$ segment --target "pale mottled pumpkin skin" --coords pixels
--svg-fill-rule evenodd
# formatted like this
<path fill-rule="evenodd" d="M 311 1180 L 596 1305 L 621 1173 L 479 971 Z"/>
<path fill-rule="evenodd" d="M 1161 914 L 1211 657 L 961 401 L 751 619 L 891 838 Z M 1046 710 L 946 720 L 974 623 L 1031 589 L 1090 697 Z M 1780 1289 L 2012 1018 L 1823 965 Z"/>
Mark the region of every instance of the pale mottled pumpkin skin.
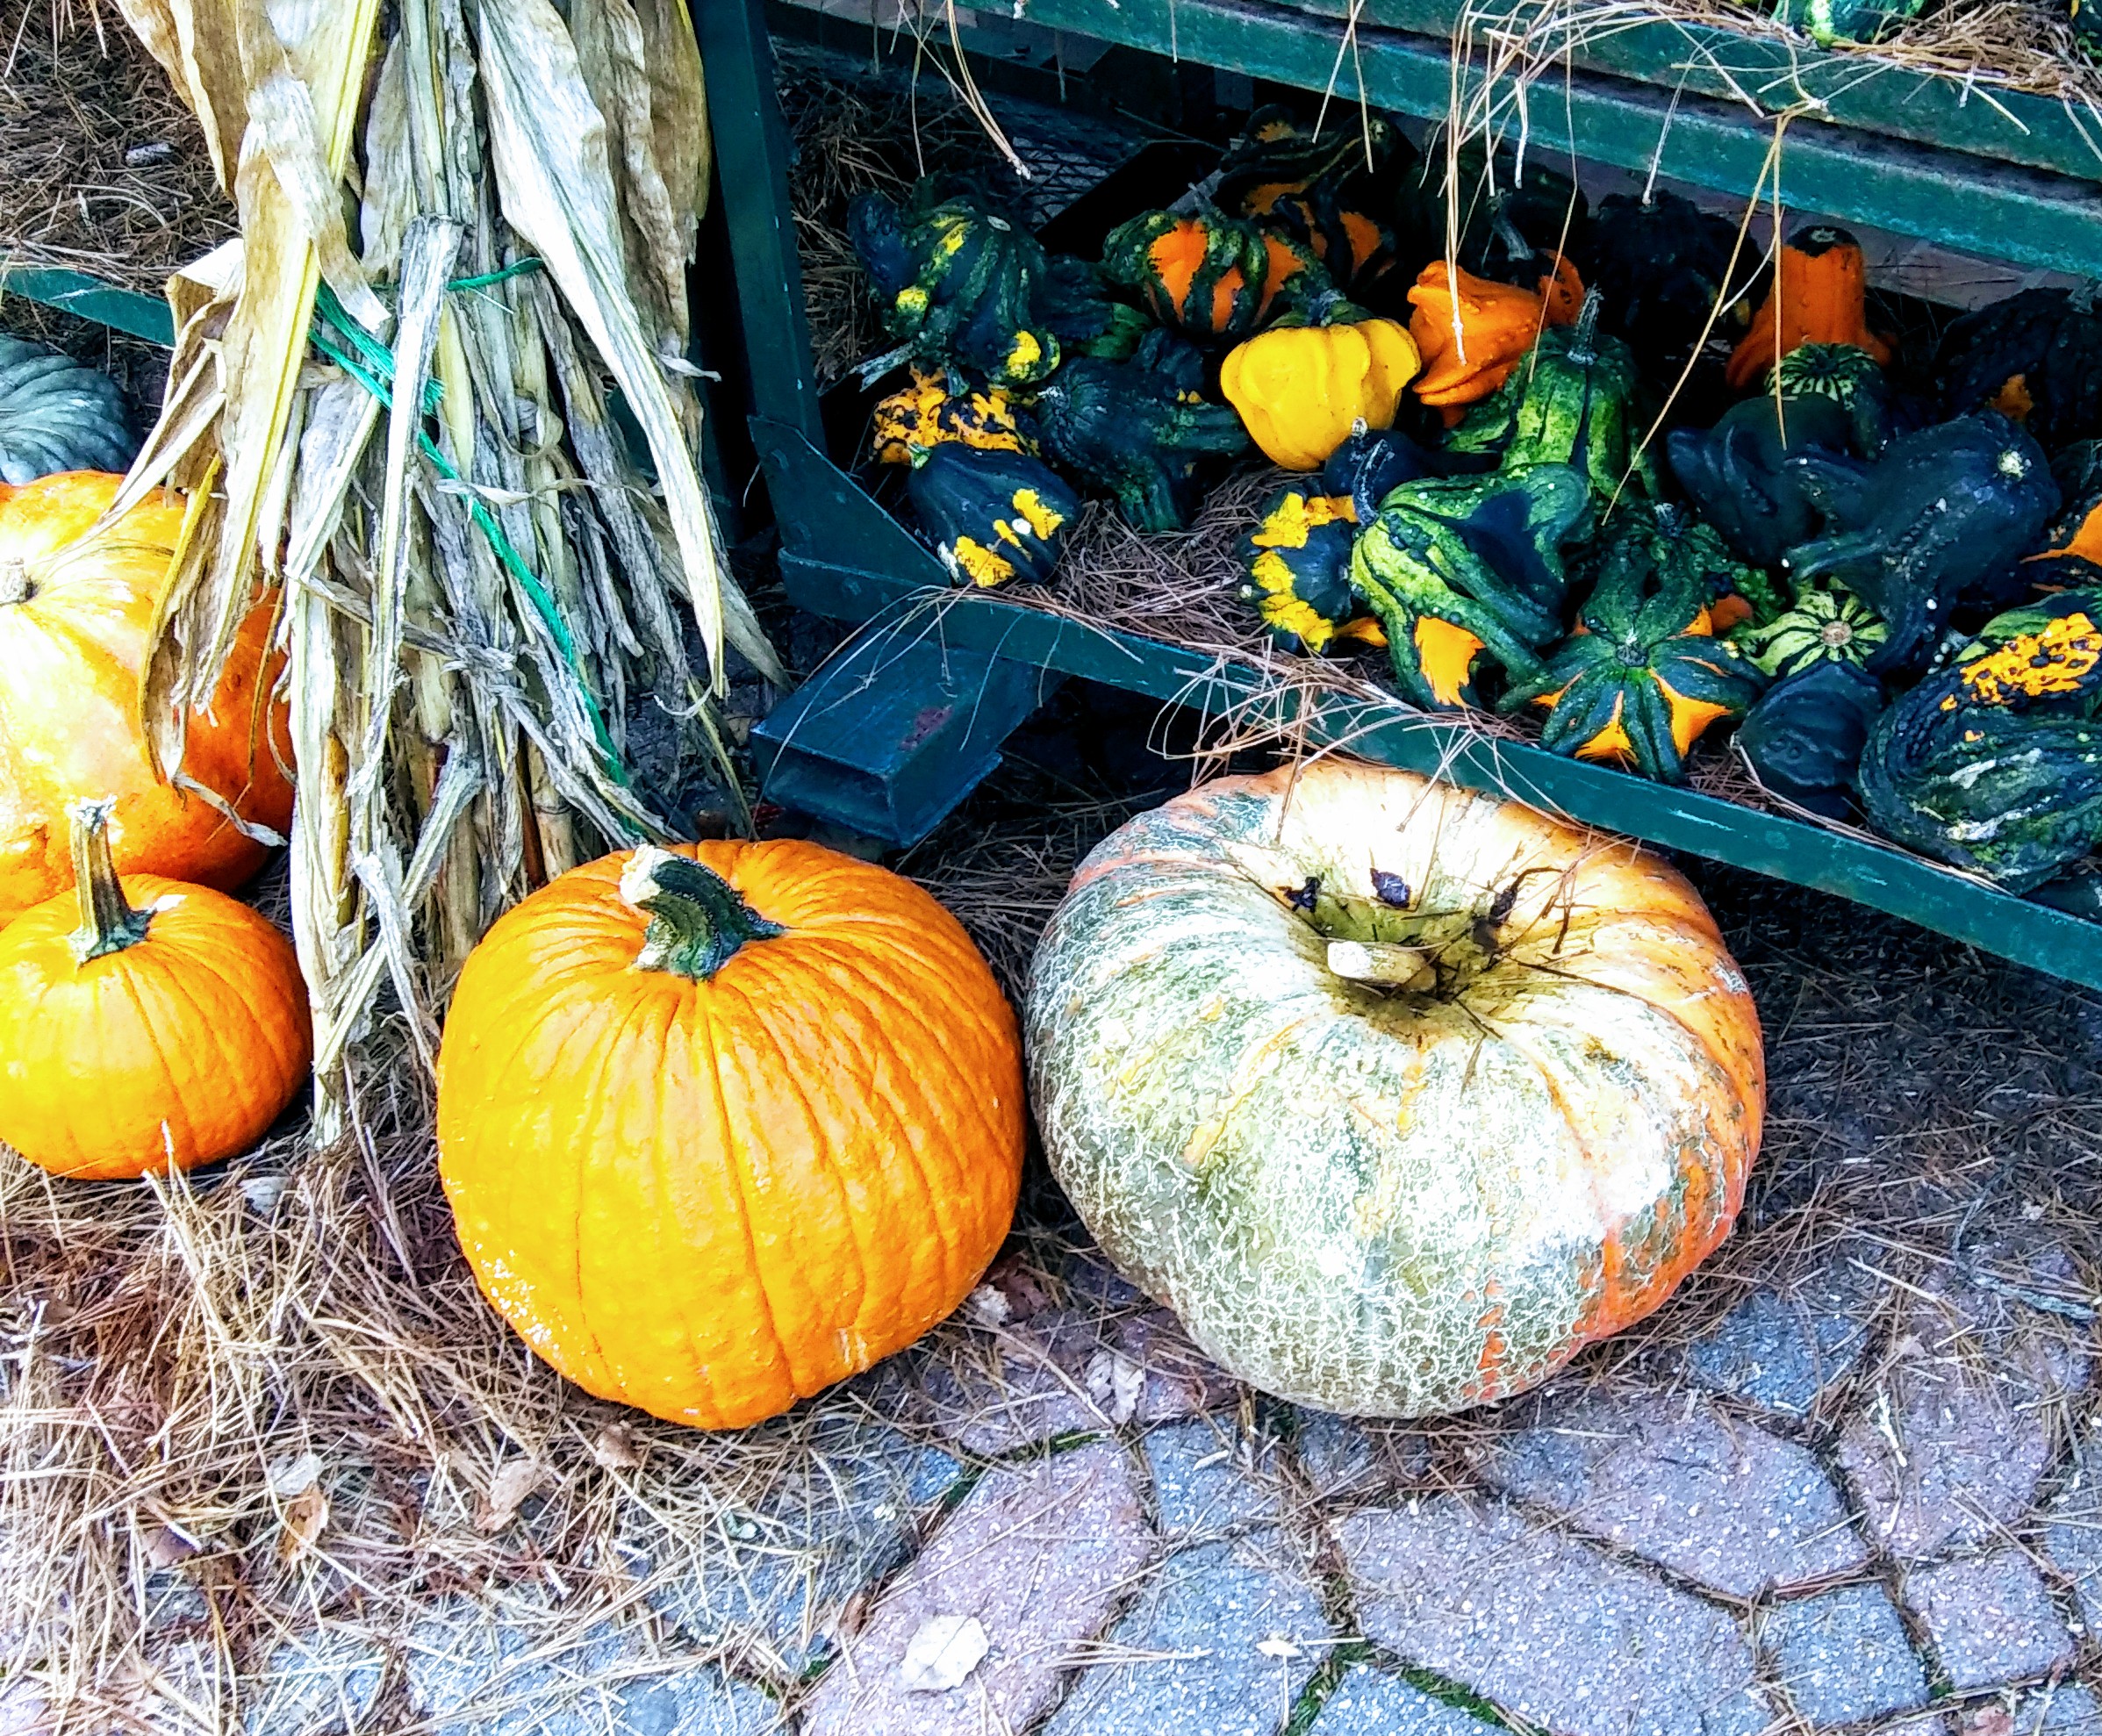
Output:
<path fill-rule="evenodd" d="M 1707 911 L 1681 876 L 1647 852 L 1399 771 L 1323 762 L 1301 772 L 1223 779 L 1135 819 L 1087 857 L 1037 953 L 1026 1018 L 1035 1108 L 1052 1169 L 1107 1252 L 1224 1367 L 1266 1392 L 1338 1412 L 1401 1417 L 1442 1413 L 1517 1392 L 1550 1376 L 1581 1347 L 1648 1314 L 1729 1232 L 1758 1146 L 1764 1105 L 1763 1057 L 1754 1005 Z M 1520 884 L 1488 967 L 1450 999 L 1372 990 L 1327 971 L 1328 936 L 1434 942 L 1450 965 L 1468 955 L 1466 935 L 1515 879 Z M 1413 889 L 1410 910 L 1388 913 L 1374 894 L 1375 868 Z M 1279 894 L 1321 879 L 1317 926 Z"/>

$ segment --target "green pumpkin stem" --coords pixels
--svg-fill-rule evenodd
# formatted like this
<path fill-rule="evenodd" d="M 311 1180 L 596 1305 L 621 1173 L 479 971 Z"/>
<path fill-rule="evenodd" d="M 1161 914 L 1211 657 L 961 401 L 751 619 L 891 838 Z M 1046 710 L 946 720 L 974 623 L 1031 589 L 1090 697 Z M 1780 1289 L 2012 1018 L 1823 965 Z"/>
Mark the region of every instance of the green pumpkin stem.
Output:
<path fill-rule="evenodd" d="M 116 804 L 111 800 L 78 802 L 68 810 L 71 845 L 82 926 L 69 938 L 76 960 L 83 964 L 126 950 L 146 940 L 154 913 L 133 909 L 126 900 L 113 862 L 106 829 Z"/>
<path fill-rule="evenodd" d="M 629 905 L 649 914 L 650 920 L 635 967 L 641 970 L 667 972 L 696 981 L 707 981 L 748 943 L 780 936 L 788 930 L 759 916 L 721 877 L 698 862 L 647 844 L 635 850 L 621 877 L 620 893 Z"/>
<path fill-rule="evenodd" d="M 1597 360 L 1596 334 L 1603 303 L 1603 293 L 1595 288 L 1587 291 L 1578 319 L 1573 329 L 1568 353 L 1569 359 L 1584 366 Z"/>

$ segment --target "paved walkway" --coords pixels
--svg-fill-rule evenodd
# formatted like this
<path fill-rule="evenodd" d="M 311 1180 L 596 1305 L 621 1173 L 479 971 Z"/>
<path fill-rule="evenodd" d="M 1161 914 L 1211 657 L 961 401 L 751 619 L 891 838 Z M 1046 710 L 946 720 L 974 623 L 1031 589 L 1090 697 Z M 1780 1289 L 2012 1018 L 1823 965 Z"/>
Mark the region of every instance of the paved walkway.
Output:
<path fill-rule="evenodd" d="M 2102 1019 L 2093 1001 L 1849 909 L 1731 876 L 1707 886 L 1763 1001 L 1774 1077 L 1772 1134 L 1740 1233 L 1662 1313 L 1537 1395 L 1430 1428 L 1346 1421 L 1266 1401 L 1222 1379 L 1159 1311 L 1108 1270 L 1041 1183 L 1019 1238 L 951 1330 L 828 1402 L 859 1495 L 814 1576 L 771 1580 L 764 1550 L 668 1615 L 727 1646 L 730 1668 L 628 1685 L 612 1727 L 664 1736 L 800 1730 L 803 1736 L 1482 1736 L 1499 1729 L 1582 1736 L 1748 1736 L 1761 1731 L 2018 1736 L 2102 1729 L 2102 1442 L 2091 1431 L 2102 1121 Z M 542 1703 L 448 1732 L 610 1727 Z"/>

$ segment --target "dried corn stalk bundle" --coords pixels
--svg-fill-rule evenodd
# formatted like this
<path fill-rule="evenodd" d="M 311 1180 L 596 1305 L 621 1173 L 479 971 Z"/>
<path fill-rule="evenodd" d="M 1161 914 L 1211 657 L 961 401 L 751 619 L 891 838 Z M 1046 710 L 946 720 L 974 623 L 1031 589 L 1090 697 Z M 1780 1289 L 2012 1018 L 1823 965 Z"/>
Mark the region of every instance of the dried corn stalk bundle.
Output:
<path fill-rule="evenodd" d="M 661 798 L 630 768 L 628 721 L 656 707 L 688 756 L 722 755 L 712 702 L 725 685 L 727 645 L 778 685 L 781 671 L 727 570 L 696 460 L 701 417 L 687 349 L 686 273 L 708 176 L 702 72 L 684 0 L 398 0 L 383 31 L 377 1 L 122 0 L 128 18 L 195 108 L 239 206 L 242 236 L 170 280 L 179 338 L 165 408 L 118 504 L 163 481 L 188 491 L 190 507 L 145 697 L 162 765 L 180 778 L 183 717 L 216 689 L 221 661 L 260 586 L 282 592 L 298 795 L 292 843 L 294 925 L 314 1006 L 324 1137 L 342 1060 L 388 984 L 427 1060 L 443 989 L 488 921 L 524 890 L 600 846 L 671 835 Z M 609 381 L 643 434 L 657 482 L 646 485 L 609 411 Z"/>

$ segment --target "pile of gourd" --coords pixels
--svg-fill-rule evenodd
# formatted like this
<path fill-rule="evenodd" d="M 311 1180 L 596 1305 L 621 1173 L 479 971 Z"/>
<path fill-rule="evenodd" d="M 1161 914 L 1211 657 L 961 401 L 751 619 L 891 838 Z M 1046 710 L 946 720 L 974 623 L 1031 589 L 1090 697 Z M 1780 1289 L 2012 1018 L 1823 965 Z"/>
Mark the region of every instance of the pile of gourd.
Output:
<path fill-rule="evenodd" d="M 1243 542 L 1240 595 L 1286 649 L 1335 656 L 1384 648 L 1396 691 L 1422 708 L 1480 707 L 1539 720 L 1544 748 L 1677 782 L 1697 739 L 1724 723 L 1768 794 L 1829 820 L 1859 819 L 1895 842 L 2021 893 L 2054 881 L 2102 840 L 2102 320 L 2084 293 L 2034 289 L 1955 321 L 1928 354 L 1903 356 L 1869 323 L 1862 250 L 1843 229 L 1801 226 L 1755 280 L 1734 226 L 1668 192 L 1607 197 L 1593 213 L 1574 186 L 1535 168 L 1476 198 L 1450 247 L 1436 164 L 1379 123 L 1315 135 L 1277 110 L 1259 111 L 1201 201 L 1133 218 L 1110 234 L 1100 262 L 1050 255 L 979 188 L 925 181 L 901 208 L 877 197 L 856 207 L 853 232 L 896 346 L 866 365 L 870 380 L 905 365 L 910 381 L 875 407 L 874 456 L 910 468 L 908 490 L 922 526 L 959 583 L 1048 580 L 1084 491 L 1145 532 L 1187 527 L 1212 481 L 1252 449 L 1299 477 L 1275 491 Z M 1496 185 L 1478 160 L 1461 168 L 1464 185 Z"/>

